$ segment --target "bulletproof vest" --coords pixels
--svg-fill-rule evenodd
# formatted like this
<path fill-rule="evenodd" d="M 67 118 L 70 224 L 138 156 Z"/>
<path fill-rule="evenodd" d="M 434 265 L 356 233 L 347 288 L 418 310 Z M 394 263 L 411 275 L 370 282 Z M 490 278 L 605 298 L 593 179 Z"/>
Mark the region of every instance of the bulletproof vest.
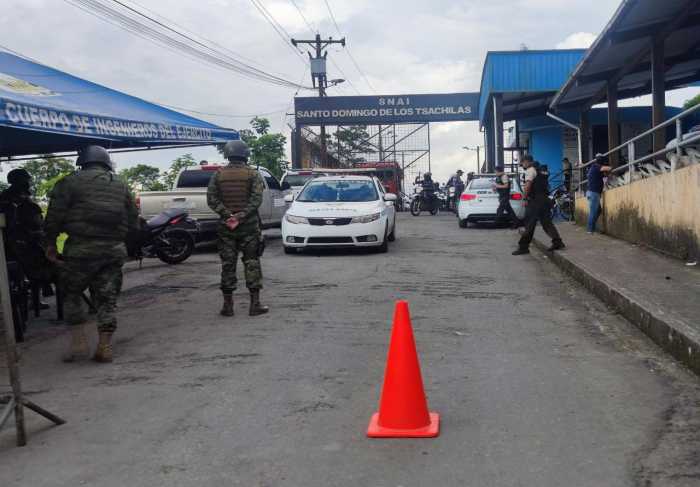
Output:
<path fill-rule="evenodd" d="M 497 188 L 497 191 L 500 197 L 510 196 L 510 180 L 508 183 L 508 187 L 506 188 Z M 496 180 L 495 181 L 497 185 L 501 185 L 504 184 L 503 177 L 503 175 L 499 175 L 501 176 L 496 176 Z"/>
<path fill-rule="evenodd" d="M 56 190 L 61 191 L 69 191 L 71 204 L 64 217 L 64 227 L 69 236 L 120 241 L 124 241 L 128 230 L 128 215 L 127 206 L 129 199 L 129 188 L 122 180 L 112 173 L 103 169 L 82 169 L 68 176 Z"/>
<path fill-rule="evenodd" d="M 548 197 L 549 191 L 548 175 L 541 172 L 539 168 L 537 168 L 537 175 L 533 181 L 532 185 L 531 194 L 532 199 L 543 199 Z"/>
<path fill-rule="evenodd" d="M 244 211 L 247 205 L 250 196 L 253 179 L 256 175 L 256 171 L 248 166 L 242 165 L 229 165 L 219 170 L 219 186 L 221 199 L 227 209 L 234 213 Z"/>

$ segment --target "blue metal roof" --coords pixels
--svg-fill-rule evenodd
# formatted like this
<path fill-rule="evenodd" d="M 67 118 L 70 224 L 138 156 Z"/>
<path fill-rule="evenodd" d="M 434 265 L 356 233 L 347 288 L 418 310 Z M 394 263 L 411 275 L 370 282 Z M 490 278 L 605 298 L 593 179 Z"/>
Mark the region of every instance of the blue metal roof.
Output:
<path fill-rule="evenodd" d="M 74 151 L 88 144 L 97 143 L 109 148 L 145 147 L 216 144 L 239 138 L 239 133 L 168 109 L 11 54 L 0 51 L 0 156 L 11 156 Z"/>
<path fill-rule="evenodd" d="M 507 118 L 509 113 L 534 108 L 541 106 L 546 110 L 548 102 L 543 104 L 537 95 L 542 93 L 542 98 L 555 94 L 566 81 L 573 70 L 582 58 L 586 50 L 582 49 L 566 50 L 520 51 L 506 51 L 488 52 L 484 64 L 482 78 L 479 114 L 482 125 L 485 119 L 491 97 L 495 93 L 510 94 L 503 99 L 510 108 L 504 107 L 504 114 Z"/>

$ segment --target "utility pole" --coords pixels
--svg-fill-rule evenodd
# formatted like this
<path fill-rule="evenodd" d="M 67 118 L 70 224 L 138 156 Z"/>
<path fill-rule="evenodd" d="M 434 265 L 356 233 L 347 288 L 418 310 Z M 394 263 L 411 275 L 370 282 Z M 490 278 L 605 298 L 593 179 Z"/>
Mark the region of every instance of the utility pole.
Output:
<path fill-rule="evenodd" d="M 304 40 L 292 39 L 291 42 L 295 47 L 301 44 L 307 44 L 314 48 L 315 54 L 308 53 L 310 61 L 312 80 L 314 88 L 318 88 L 319 97 L 322 98 L 326 96 L 326 89 L 328 86 L 326 63 L 328 52 L 323 50 L 333 44 L 340 44 L 345 48 L 345 38 L 338 40 L 334 40 L 331 36 L 327 39 L 322 39 L 320 34 L 316 34 L 315 39 L 311 40 Z M 323 168 L 327 166 L 327 157 L 326 134 L 325 125 L 321 124 L 320 128 L 321 136 L 321 160 Z M 331 85 L 333 86 L 345 80 L 331 80 Z"/>

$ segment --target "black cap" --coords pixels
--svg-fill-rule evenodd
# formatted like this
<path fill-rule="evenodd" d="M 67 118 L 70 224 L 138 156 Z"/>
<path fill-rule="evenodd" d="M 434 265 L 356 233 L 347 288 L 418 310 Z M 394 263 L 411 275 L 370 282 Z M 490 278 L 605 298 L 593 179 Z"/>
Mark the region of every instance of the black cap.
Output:
<path fill-rule="evenodd" d="M 533 162 L 534 160 L 531 154 L 526 154 L 522 156 L 521 161 L 521 162 L 528 161 Z"/>
<path fill-rule="evenodd" d="M 496 166 L 495 169 L 496 171 L 500 172 L 504 171 L 504 166 L 500 165 L 498 166 Z"/>

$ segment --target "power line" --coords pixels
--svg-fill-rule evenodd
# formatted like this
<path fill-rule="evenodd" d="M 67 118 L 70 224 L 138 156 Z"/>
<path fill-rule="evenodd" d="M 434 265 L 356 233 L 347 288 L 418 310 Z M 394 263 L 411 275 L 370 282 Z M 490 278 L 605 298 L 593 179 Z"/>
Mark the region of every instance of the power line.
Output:
<path fill-rule="evenodd" d="M 337 30 L 340 36 L 341 35 L 342 36 L 341 30 L 338 23 L 337 23 L 336 19 L 328 2 L 328 0 L 324 0 L 326 6 L 329 13 L 331 19 Z"/>
<path fill-rule="evenodd" d="M 350 59 L 358 72 L 362 77 L 367 85 L 372 91 L 376 93 L 376 91 L 373 86 L 369 81 L 363 70 L 362 70 L 354 57 L 346 45 L 346 51 Z M 341 37 L 344 36 L 339 26 L 328 1 L 329 0 L 323 0 L 326 6 L 332 21 L 335 26 L 338 33 Z"/>
<path fill-rule="evenodd" d="M 303 54 L 289 43 L 291 36 L 266 8 L 260 0 L 250 0 L 251 2 L 264 18 L 273 28 L 285 45 L 292 49 L 295 54 L 301 58 L 308 65 L 308 60 L 303 55 Z"/>
<path fill-rule="evenodd" d="M 298 5 L 295 0 L 289 0 L 296 9 L 302 19 L 308 28 L 312 36 L 318 32 L 318 28 L 311 25 L 307 18 L 304 14 L 302 9 Z M 355 86 L 339 65 L 331 58 L 330 61 L 332 65 L 338 70 L 343 77 L 357 94 L 360 94 L 360 92 Z M 338 86 L 338 87 L 342 92 L 342 87 Z"/>
<path fill-rule="evenodd" d="M 311 32 L 313 34 L 319 32 L 318 26 L 314 27 L 313 27 L 304 14 L 302 10 L 298 5 L 295 0 L 289 0 L 289 1 L 296 9 L 307 26 Z"/>
<path fill-rule="evenodd" d="M 187 112 L 202 115 L 229 118 L 251 118 L 257 116 L 264 116 L 271 115 L 288 111 L 289 107 L 284 107 L 272 111 L 255 113 L 246 115 L 218 113 L 206 112 L 195 109 L 172 105 L 167 104 L 141 98 L 143 100 L 149 103 L 163 107 Z M 47 65 L 18 51 L 12 49 L 0 44 L 0 50 L 4 50 L 17 56 L 31 61 L 40 65 L 47 66 Z M 93 93 L 110 88 L 101 87 L 101 89 L 76 91 L 60 91 L 61 94 L 70 94 Z M 46 75 L 41 75 L 25 73 L 10 73 L 7 74 L 20 76 L 37 77 L 62 76 L 61 73 Z M 297 89 L 295 96 L 301 90 Z"/>
<path fill-rule="evenodd" d="M 298 88 L 298 84 L 283 77 L 273 74 L 243 61 L 234 55 L 225 53 L 212 46 L 212 42 L 200 36 L 203 42 L 172 27 L 166 23 L 153 18 L 119 0 L 112 0 L 118 7 L 112 7 L 107 4 L 108 0 L 63 0 L 68 3 L 107 22 L 130 32 L 135 35 L 195 59 L 235 72 L 244 77 L 277 85 Z"/>

